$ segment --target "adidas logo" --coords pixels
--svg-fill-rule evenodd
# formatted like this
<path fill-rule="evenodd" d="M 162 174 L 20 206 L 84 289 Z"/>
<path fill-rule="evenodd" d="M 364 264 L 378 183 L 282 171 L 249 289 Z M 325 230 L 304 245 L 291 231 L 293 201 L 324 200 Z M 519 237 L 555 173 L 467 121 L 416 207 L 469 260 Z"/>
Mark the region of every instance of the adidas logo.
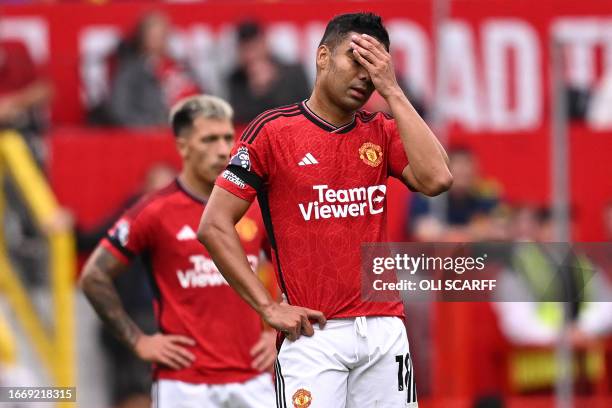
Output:
<path fill-rule="evenodd" d="M 318 164 L 318 162 L 311 153 L 307 153 L 298 164 L 298 165 L 302 166 L 309 165 Z"/>
<path fill-rule="evenodd" d="M 187 225 L 185 225 L 178 233 L 176 236 L 177 240 L 182 241 L 192 240 L 197 238 L 196 234 L 195 233 L 191 227 Z"/>

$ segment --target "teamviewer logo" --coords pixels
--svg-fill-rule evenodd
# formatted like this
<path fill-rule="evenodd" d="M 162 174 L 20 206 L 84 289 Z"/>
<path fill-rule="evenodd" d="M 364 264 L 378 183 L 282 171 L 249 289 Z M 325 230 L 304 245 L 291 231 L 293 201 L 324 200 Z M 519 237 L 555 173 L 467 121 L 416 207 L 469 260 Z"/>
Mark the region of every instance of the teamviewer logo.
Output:
<path fill-rule="evenodd" d="M 384 204 L 386 193 L 386 185 L 368 186 L 367 192 L 368 204 L 371 214 L 378 214 L 384 212 Z"/>
<path fill-rule="evenodd" d="M 384 204 L 386 192 L 386 185 L 368 186 L 343 189 L 332 189 L 327 185 L 314 185 L 312 189 L 316 191 L 316 200 L 298 204 L 299 209 L 305 221 L 335 218 L 359 217 L 379 214 L 384 211 Z"/>

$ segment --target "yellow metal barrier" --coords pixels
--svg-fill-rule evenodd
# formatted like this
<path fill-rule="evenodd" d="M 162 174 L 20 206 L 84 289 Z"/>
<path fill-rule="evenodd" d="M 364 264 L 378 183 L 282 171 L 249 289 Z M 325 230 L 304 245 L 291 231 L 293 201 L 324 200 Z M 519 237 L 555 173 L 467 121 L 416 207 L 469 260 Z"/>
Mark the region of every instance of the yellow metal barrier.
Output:
<path fill-rule="evenodd" d="M 4 293 L 24 330 L 30 339 L 39 358 L 47 368 L 56 386 L 75 386 L 74 302 L 75 256 L 74 238 L 69 231 L 50 231 L 47 236 L 49 244 L 50 263 L 49 268 L 54 317 L 54 330 L 49 334 L 39 318 L 8 258 L 3 229 L 0 227 L 0 290 Z M 18 187 L 24 201 L 41 230 L 45 230 L 44 226 L 50 225 L 59 210 L 58 204 L 44 177 L 38 168 L 21 136 L 13 131 L 0 132 L 0 183 L 3 176 L 10 176 Z M 0 217 L 2 217 L 4 205 L 3 189 L 0 187 Z M 58 406 L 72 406 L 75 404 L 67 403 Z"/>

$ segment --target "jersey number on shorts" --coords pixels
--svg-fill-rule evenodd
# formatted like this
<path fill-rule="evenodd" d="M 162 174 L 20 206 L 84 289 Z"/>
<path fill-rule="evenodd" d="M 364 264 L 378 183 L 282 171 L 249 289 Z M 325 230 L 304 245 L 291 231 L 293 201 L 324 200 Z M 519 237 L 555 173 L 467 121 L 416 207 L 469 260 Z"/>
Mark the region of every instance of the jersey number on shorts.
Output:
<path fill-rule="evenodd" d="M 416 401 L 416 393 L 415 380 L 413 374 L 413 367 L 410 355 L 408 352 L 405 356 L 401 355 L 397 355 L 395 359 L 398 364 L 397 381 L 398 379 L 398 391 L 404 391 L 406 388 L 408 392 L 408 402 Z M 406 372 L 404 373 L 404 368 Z"/>

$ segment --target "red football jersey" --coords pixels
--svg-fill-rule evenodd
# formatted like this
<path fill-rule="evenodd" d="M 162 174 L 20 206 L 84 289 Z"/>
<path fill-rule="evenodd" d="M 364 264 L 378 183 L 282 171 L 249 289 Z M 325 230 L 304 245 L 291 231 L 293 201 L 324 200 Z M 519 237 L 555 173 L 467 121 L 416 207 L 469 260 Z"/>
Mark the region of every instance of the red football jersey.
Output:
<path fill-rule="evenodd" d="M 273 252 L 273 259 L 279 284 L 289 303 L 322 311 L 327 318 L 366 316 L 403 316 L 403 305 L 399 302 L 368 302 L 361 299 L 361 243 L 386 241 L 386 219 L 385 202 L 388 176 L 394 176 L 399 178 L 408 161 L 394 120 L 380 113 L 357 112 L 352 121 L 341 127 L 335 127 L 316 115 L 303 102 L 263 113 L 248 126 L 234 147 L 228 167 L 217 180 L 216 184 L 242 199 L 253 201 L 257 195 Z"/>
<path fill-rule="evenodd" d="M 193 338 L 198 344 L 194 347 L 187 347 L 197 358 L 190 368 L 176 371 L 164 366 L 155 366 L 155 378 L 174 379 L 192 383 L 203 383 L 214 384 L 246 381 L 260 373 L 251 367 L 252 359 L 249 351 L 259 339 L 262 331 L 262 322 L 256 312 L 234 292 L 219 272 L 203 245 L 197 240 L 196 233 L 205 203 L 192 195 L 177 180 L 165 188 L 142 199 L 122 216 L 110 231 L 102 245 L 126 263 L 135 255 L 145 256 L 145 263 L 149 267 L 156 297 L 155 311 L 160 331 L 167 334 L 181 334 Z M 247 213 L 236 226 L 251 266 L 256 270 L 265 234 L 259 211 L 256 209 Z"/>

